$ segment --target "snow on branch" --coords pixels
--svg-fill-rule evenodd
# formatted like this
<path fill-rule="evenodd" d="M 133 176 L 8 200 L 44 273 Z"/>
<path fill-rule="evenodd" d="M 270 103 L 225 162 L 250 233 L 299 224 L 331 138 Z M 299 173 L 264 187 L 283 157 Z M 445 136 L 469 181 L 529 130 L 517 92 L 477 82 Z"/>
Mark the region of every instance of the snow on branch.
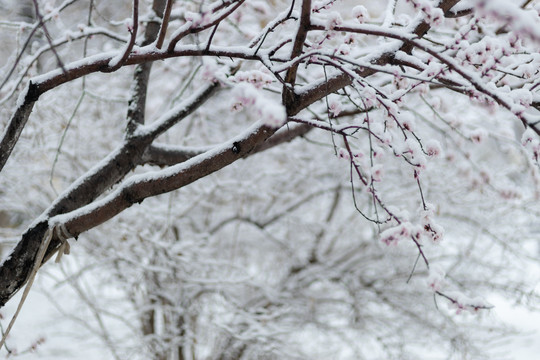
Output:
<path fill-rule="evenodd" d="M 240 135 L 216 147 L 211 150 L 195 156 L 186 161 L 162 170 L 150 172 L 142 175 L 134 175 L 108 196 L 89 205 L 68 213 L 55 216 L 52 221 L 64 224 L 68 232 L 75 236 L 96 226 L 110 219 L 135 203 L 141 203 L 144 199 L 178 189 L 212 173 L 247 155 L 258 145 L 262 143 L 274 133 L 276 129 L 265 125 L 261 125 L 257 123 Z"/>

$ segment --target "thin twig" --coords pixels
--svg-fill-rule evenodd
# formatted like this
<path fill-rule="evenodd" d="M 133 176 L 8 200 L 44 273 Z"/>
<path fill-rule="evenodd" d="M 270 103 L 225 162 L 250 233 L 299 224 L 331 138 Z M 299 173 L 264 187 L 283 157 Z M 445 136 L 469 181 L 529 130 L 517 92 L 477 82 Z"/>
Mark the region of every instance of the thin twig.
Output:
<path fill-rule="evenodd" d="M 138 28 L 138 10 L 139 0 L 133 0 L 132 24 L 132 28 L 129 30 L 131 34 L 130 40 L 126 47 L 122 56 L 117 60 L 115 58 L 110 62 L 108 67 L 102 71 L 107 72 L 113 72 L 119 69 L 125 63 L 129 56 L 135 44 Z"/>
<path fill-rule="evenodd" d="M 48 31 L 42 16 L 39 10 L 39 6 L 37 2 L 37 0 L 33 0 L 36 16 L 37 16 L 39 21 L 39 25 L 43 28 L 43 31 L 51 49 L 51 50 L 56 58 L 59 66 L 64 74 L 66 73 L 66 70 L 63 63 L 60 58 L 54 46 L 53 46 L 51 37 Z"/>

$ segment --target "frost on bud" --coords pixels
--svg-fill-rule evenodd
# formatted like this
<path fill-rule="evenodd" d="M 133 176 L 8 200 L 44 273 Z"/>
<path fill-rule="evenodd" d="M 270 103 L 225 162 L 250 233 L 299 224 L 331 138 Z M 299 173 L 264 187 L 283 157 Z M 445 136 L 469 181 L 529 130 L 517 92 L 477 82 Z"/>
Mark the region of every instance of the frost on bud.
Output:
<path fill-rule="evenodd" d="M 427 210 L 422 210 L 420 216 L 423 229 L 423 235 L 430 239 L 435 243 L 439 243 L 443 239 L 444 235 L 444 228 L 436 223 L 433 219 L 434 213 L 433 206 L 430 204 L 426 204 Z"/>
<path fill-rule="evenodd" d="M 334 117 L 338 116 L 341 111 L 341 105 L 338 101 L 334 100 L 331 100 L 328 106 L 328 110 L 330 114 Z"/>
<path fill-rule="evenodd" d="M 520 67 L 519 70 L 521 71 L 523 78 L 524 76 L 527 80 L 528 79 L 532 77 L 536 74 L 537 70 L 536 66 L 532 63 L 528 64 L 526 64 Z"/>
<path fill-rule="evenodd" d="M 429 90 L 430 90 L 429 85 L 428 83 L 423 82 L 416 86 L 420 94 L 424 95 L 428 94 Z"/>
<path fill-rule="evenodd" d="M 326 24 L 326 26 L 325 26 L 327 30 L 332 30 L 337 26 L 341 25 L 343 22 L 341 15 L 337 12 L 334 11 L 327 15 Z"/>
<path fill-rule="evenodd" d="M 128 18 L 124 20 L 124 25 L 130 33 L 133 31 L 133 20 L 130 18 Z"/>
<path fill-rule="evenodd" d="M 203 70 L 201 74 L 202 79 L 205 81 L 213 83 L 226 83 L 227 81 L 227 77 L 223 69 L 223 68 L 218 67 L 217 64 L 212 63 L 208 63 L 204 65 Z"/>
<path fill-rule="evenodd" d="M 375 89 L 369 86 L 365 86 L 361 92 L 361 97 L 362 95 L 366 108 L 370 108 L 376 105 L 377 103 L 377 94 Z"/>
<path fill-rule="evenodd" d="M 487 135 L 487 134 L 484 129 L 477 129 L 473 131 L 468 135 L 473 142 L 478 144 L 483 142 L 486 139 Z"/>
<path fill-rule="evenodd" d="M 531 144 L 535 144 L 536 141 L 535 141 L 538 137 L 532 129 L 532 128 L 528 127 L 524 132 L 521 139 L 522 145 L 527 146 L 525 145 Z"/>
<path fill-rule="evenodd" d="M 266 125 L 274 128 L 278 128 L 282 126 L 285 122 L 287 118 L 286 110 L 284 106 L 280 103 L 259 97 L 256 104 L 256 107 L 261 117 L 262 122 Z"/>
<path fill-rule="evenodd" d="M 443 227 L 437 224 L 432 221 L 431 221 L 424 224 L 424 234 L 426 234 L 434 243 L 438 243 L 443 240 L 444 235 L 444 231 Z"/>
<path fill-rule="evenodd" d="M 342 148 L 338 148 L 337 153 L 338 157 L 342 159 L 349 160 L 350 160 L 350 155 L 348 151 L 346 149 Z"/>
<path fill-rule="evenodd" d="M 533 101 L 532 94 L 529 90 L 523 89 L 516 89 L 511 92 L 510 95 L 513 99 L 516 102 L 525 107 L 529 107 L 532 103 Z"/>
<path fill-rule="evenodd" d="M 433 8 L 429 14 L 427 14 L 427 20 L 431 26 L 439 26 L 443 24 L 445 18 L 442 9 L 438 8 Z"/>
<path fill-rule="evenodd" d="M 435 158 L 440 156 L 442 154 L 442 150 L 440 145 L 438 141 L 433 139 L 431 139 L 426 142 L 425 146 L 425 150 L 428 156 L 433 157 Z"/>
<path fill-rule="evenodd" d="M 403 112 L 400 117 L 401 126 L 406 130 L 413 132 L 415 129 L 415 119 L 413 115 L 411 113 L 407 112 Z"/>
<path fill-rule="evenodd" d="M 540 141 L 537 134 L 536 135 L 534 131 L 531 127 L 527 128 L 523 134 L 521 139 L 522 143 L 527 149 L 532 150 L 533 155 L 532 158 L 534 161 L 538 161 L 540 157 Z"/>
<path fill-rule="evenodd" d="M 203 16 L 199 13 L 191 12 L 187 11 L 185 14 L 185 19 L 187 22 L 191 22 L 191 27 L 196 27 L 200 25 L 203 21 Z"/>
<path fill-rule="evenodd" d="M 371 178 L 373 182 L 380 182 L 384 173 L 384 169 L 382 165 L 380 164 L 375 164 L 371 169 Z"/>
<path fill-rule="evenodd" d="M 363 23 L 369 20 L 370 16 L 368 11 L 364 6 L 360 5 L 357 5 L 359 6 L 355 6 L 352 10 L 352 13 L 353 17 L 357 19 L 359 23 Z"/>
<path fill-rule="evenodd" d="M 259 89 L 265 86 L 269 85 L 273 82 L 273 78 L 269 75 L 261 71 L 255 70 L 249 71 L 240 71 L 236 73 L 236 75 L 231 79 L 236 82 L 245 82 L 249 83 L 253 85 Z"/>
<path fill-rule="evenodd" d="M 403 223 L 399 225 L 388 229 L 384 231 L 380 234 L 381 240 L 384 243 L 389 246 L 391 245 L 396 246 L 400 240 L 406 239 L 411 236 L 411 223 Z"/>
<path fill-rule="evenodd" d="M 347 44 L 341 44 L 337 50 L 337 53 L 340 55 L 349 55 L 350 53 L 350 46 Z"/>
<path fill-rule="evenodd" d="M 393 82 L 396 89 L 403 89 L 407 88 L 409 84 L 409 80 L 405 77 L 404 77 L 399 74 L 394 74 Z"/>
<path fill-rule="evenodd" d="M 348 44 L 349 45 L 357 43 L 356 35 L 351 33 L 348 33 L 344 38 L 344 44 Z"/>
<path fill-rule="evenodd" d="M 445 294 L 445 297 L 450 300 L 449 307 L 455 309 L 456 314 L 460 314 L 464 313 L 469 312 L 473 314 L 477 313 L 480 309 L 488 309 L 493 307 L 490 303 L 480 298 L 476 298 L 472 299 L 460 292 L 453 291 Z"/>
<path fill-rule="evenodd" d="M 261 91 L 251 84 L 242 82 L 236 86 L 233 92 L 234 96 L 234 102 L 232 106 L 232 111 L 239 111 L 245 108 L 250 107 L 254 110 L 256 115 L 261 121 L 265 125 L 276 128 L 280 127 L 285 123 L 287 116 L 285 108 L 282 104 L 265 95 L 261 94 Z"/>
<path fill-rule="evenodd" d="M 244 83 L 242 83 L 234 89 L 234 102 L 231 108 L 234 112 L 240 111 L 246 107 L 252 106 L 256 103 L 258 95 L 254 87 Z"/>
<path fill-rule="evenodd" d="M 429 274 L 426 280 L 426 284 L 428 288 L 435 292 L 440 291 L 445 285 L 445 271 L 439 266 L 431 266 L 430 269 Z"/>

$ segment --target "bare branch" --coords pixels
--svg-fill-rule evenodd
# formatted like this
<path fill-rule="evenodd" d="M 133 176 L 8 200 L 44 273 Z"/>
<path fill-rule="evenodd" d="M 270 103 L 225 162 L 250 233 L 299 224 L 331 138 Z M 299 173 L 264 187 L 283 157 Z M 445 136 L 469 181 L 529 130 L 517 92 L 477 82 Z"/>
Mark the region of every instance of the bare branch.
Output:
<path fill-rule="evenodd" d="M 458 11 L 456 11 L 450 10 L 444 13 L 445 17 L 450 18 L 457 18 L 465 16 L 470 15 L 474 12 L 474 9 L 472 8 L 465 8 L 467 9 L 462 9 Z"/>
<path fill-rule="evenodd" d="M 195 26 L 190 22 L 187 23 L 173 34 L 173 38 L 171 39 L 167 48 L 167 52 L 174 52 L 175 48 L 179 41 L 189 34 L 198 33 L 215 26 L 225 19 L 244 3 L 245 0 L 239 0 L 235 4 L 225 11 L 212 21 L 205 24 Z M 214 10 L 219 10 L 219 8 Z"/>
<path fill-rule="evenodd" d="M 161 25 L 159 31 L 159 35 L 157 36 L 156 47 L 156 48 L 161 49 L 162 46 L 164 41 L 169 21 L 171 11 L 174 0 L 167 0 L 167 2 L 164 13 L 162 17 Z"/>
<path fill-rule="evenodd" d="M 1 171 L 11 154 L 29 117 L 34 105 L 39 95 L 34 84 L 30 81 L 24 92 L 18 97 L 22 99 L 21 104 L 16 110 L 10 119 L 7 126 L 2 135 L 2 138 L 0 144 L 0 171 Z"/>
<path fill-rule="evenodd" d="M 49 44 L 50 48 L 57 60 L 57 65 L 61 68 L 64 73 L 65 71 L 64 65 L 55 49 L 55 47 L 53 46 L 51 37 L 45 23 L 44 24 L 43 18 L 39 10 L 39 6 L 37 0 L 33 0 L 34 5 L 35 13 L 39 21 L 39 24 L 42 28 L 46 38 Z"/>
<path fill-rule="evenodd" d="M 219 88 L 220 83 L 216 81 L 204 85 L 188 98 L 161 116 L 159 119 L 148 125 L 143 129 L 141 131 L 151 137 L 155 138 L 165 132 L 199 107 Z"/>
<path fill-rule="evenodd" d="M 127 114 L 126 137 L 132 136 L 133 132 L 141 125 L 144 124 L 148 83 L 153 62 L 147 62 L 137 65 L 134 72 L 134 76 L 130 92 L 131 92 Z M 145 37 L 142 45 L 145 46 L 155 41 L 158 36 L 158 32 L 166 31 L 166 24 L 170 15 L 173 0 L 168 0 L 166 5 L 164 0 L 154 0 L 153 7 L 154 12 L 163 17 L 167 16 L 167 20 L 163 19 L 160 27 L 158 28 L 157 24 L 153 22 L 149 23 L 145 32 Z M 167 5 L 167 9 L 163 8 Z"/>
<path fill-rule="evenodd" d="M 292 59 L 301 55 L 308 32 L 309 31 L 311 15 L 311 0 L 303 0 L 301 8 L 301 13 L 297 31 L 293 45 L 290 58 Z M 282 100 L 287 109 L 288 115 L 295 115 L 290 113 L 289 107 L 295 102 L 296 98 L 294 91 L 294 88 L 298 66 L 300 64 L 293 64 L 287 71 L 284 80 L 286 84 L 283 87 L 282 96 Z"/>
<path fill-rule="evenodd" d="M 141 164 L 148 164 L 160 166 L 169 166 L 181 163 L 210 150 L 210 148 L 199 148 L 175 146 L 160 144 L 153 144 L 147 148 L 141 159 Z"/>

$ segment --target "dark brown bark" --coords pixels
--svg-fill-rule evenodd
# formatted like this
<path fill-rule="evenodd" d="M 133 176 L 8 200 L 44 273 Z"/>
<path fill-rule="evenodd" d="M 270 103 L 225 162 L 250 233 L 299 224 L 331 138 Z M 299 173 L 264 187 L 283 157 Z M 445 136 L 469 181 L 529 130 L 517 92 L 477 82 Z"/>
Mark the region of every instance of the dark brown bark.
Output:
<path fill-rule="evenodd" d="M 160 177 L 142 178 L 128 182 L 87 212 L 73 213 L 64 224 L 71 235 L 75 236 L 108 220 L 135 203 L 141 202 L 146 198 L 181 188 L 222 168 L 240 159 L 273 146 L 265 143 L 277 130 L 266 126 L 261 126 L 242 138 L 233 139 L 225 145 L 206 154 L 201 154 L 198 161 L 189 161 Z M 166 130 L 199 106 L 214 92 L 210 88 L 192 107 L 159 131 L 143 136 L 129 136 L 125 144 L 114 152 L 100 167 L 83 177 L 45 212 L 46 218 L 73 211 L 91 202 L 108 188 L 120 180 L 138 164 L 144 161 L 143 154 L 152 152 L 150 145 L 157 135 Z M 16 111 L 0 144 L 0 170 L 5 164 L 32 109 L 33 104 L 41 94 L 64 83 L 94 72 L 108 69 L 109 59 L 100 59 L 91 63 L 68 66 L 65 73 L 60 72 L 35 84 L 30 84 L 24 102 Z M 30 271 L 39 246 L 49 225 L 45 220 L 33 226 L 24 234 L 8 259 L 0 267 L 0 307 L 6 303 L 25 282 Z M 294 93 L 288 87 L 283 89 L 291 95 L 284 98 L 288 116 L 294 115 L 329 94 L 351 84 L 351 78 L 346 74 L 340 74 L 318 84 L 309 91 Z M 227 51 L 213 51 L 207 49 L 165 53 L 161 52 L 130 55 L 124 64 L 137 64 L 177 56 L 227 56 L 255 60 L 260 60 L 257 55 L 247 56 L 241 52 Z M 130 115 L 134 127 L 141 123 L 144 117 L 144 98 L 133 99 L 138 102 L 139 111 Z M 296 127 L 290 136 L 283 135 L 275 144 L 287 141 L 308 131 L 308 127 Z M 59 247 L 60 241 L 55 236 L 47 252 L 46 259 L 50 258 Z M 391 63 L 394 55 L 388 52 L 373 62 L 380 64 Z M 459 0 L 446 0 L 441 3 L 441 8 L 446 12 Z M 423 23 L 414 32 L 423 37 L 430 27 Z M 372 75 L 376 70 L 364 69 L 357 74 L 364 77 Z M 299 34 L 295 47 L 301 49 L 305 35 Z M 294 84 L 293 72 L 290 72 L 290 85 Z M 407 50 L 410 44 L 404 43 L 402 50 Z M 140 80 L 142 84 L 147 83 L 148 78 Z M 303 23 L 309 25 L 309 17 Z M 307 32 L 303 26 L 299 32 Z M 306 0 L 303 5 L 310 3 Z"/>

